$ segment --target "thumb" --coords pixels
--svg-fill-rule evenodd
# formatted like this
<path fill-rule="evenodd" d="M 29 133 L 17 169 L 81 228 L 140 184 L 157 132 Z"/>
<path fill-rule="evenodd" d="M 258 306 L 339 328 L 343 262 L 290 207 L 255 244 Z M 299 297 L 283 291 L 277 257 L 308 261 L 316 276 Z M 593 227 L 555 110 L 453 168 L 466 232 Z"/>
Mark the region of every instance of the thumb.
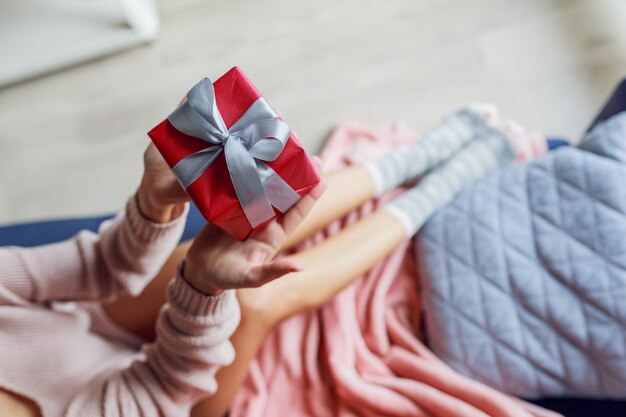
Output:
<path fill-rule="evenodd" d="M 303 267 L 299 263 L 292 259 L 288 258 L 282 258 L 273 261 L 273 262 L 257 266 L 251 269 L 249 277 L 250 284 L 254 286 L 260 286 L 290 273 L 302 271 Z"/>

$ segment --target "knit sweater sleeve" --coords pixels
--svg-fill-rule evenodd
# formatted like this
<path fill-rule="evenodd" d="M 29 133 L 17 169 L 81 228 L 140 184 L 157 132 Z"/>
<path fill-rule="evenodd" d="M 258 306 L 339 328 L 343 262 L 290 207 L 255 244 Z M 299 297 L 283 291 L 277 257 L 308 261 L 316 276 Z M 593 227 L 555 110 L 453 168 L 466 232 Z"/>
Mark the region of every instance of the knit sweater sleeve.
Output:
<path fill-rule="evenodd" d="M 65 417 L 125 417 L 156 416 L 173 417 L 188 416 L 193 405 L 204 396 L 214 393 L 217 389 L 215 374 L 223 366 L 230 364 L 234 359 L 234 351 L 229 339 L 239 323 L 240 314 L 235 292 L 231 290 L 215 297 L 201 294 L 186 283 L 179 273 L 168 288 L 168 301 L 161 311 L 157 323 L 157 337 L 155 343 L 144 346 L 142 359 L 135 361 L 128 366 L 101 377 L 87 386 L 73 399 L 66 410 Z"/>
<path fill-rule="evenodd" d="M 110 299 L 122 294 L 137 295 L 158 272 L 177 244 L 183 231 L 186 214 L 168 223 L 153 223 L 140 213 L 135 196 L 128 201 L 125 209 L 113 219 L 102 223 L 98 233 L 83 230 L 73 238 L 60 242 L 31 248 L 11 247 L 0 248 L 0 304 L 11 304 L 26 300 L 32 302 L 92 300 Z"/>

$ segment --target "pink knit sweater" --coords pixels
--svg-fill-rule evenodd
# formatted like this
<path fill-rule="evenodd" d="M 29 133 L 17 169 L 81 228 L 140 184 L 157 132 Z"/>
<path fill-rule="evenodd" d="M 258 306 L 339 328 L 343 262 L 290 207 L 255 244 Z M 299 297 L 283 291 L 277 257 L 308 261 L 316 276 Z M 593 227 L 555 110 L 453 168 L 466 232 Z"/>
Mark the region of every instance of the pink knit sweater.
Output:
<path fill-rule="evenodd" d="M 0 248 L 0 387 L 33 399 L 39 406 L 44 417 L 139 416 L 186 416 L 194 403 L 202 396 L 216 391 L 215 372 L 235 358 L 229 339 L 239 322 L 239 310 L 234 292 L 228 291 L 217 297 L 206 296 L 194 290 L 178 274 L 168 288 L 168 304 L 161 310 L 156 326 L 156 343 L 146 344 L 112 324 L 99 308 L 99 301 L 112 299 L 121 294 L 138 294 L 157 273 L 176 245 L 182 233 L 185 215 L 165 225 L 148 221 L 140 214 L 133 197 L 128 203 L 124 212 L 102 226 L 99 234 L 83 231 L 71 240 L 30 249 L 12 247 Z"/>

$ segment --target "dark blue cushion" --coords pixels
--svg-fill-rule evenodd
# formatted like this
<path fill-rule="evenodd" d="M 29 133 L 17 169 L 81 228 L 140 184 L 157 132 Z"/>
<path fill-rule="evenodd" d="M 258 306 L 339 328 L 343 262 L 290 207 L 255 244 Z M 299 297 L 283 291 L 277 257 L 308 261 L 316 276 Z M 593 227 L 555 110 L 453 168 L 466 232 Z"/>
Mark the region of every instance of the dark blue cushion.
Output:
<path fill-rule="evenodd" d="M 60 241 L 68 239 L 75 235 L 82 230 L 90 230 L 95 232 L 103 221 L 111 218 L 114 214 L 102 216 L 35 222 L 11 225 L 0 228 L 0 246 L 14 245 L 16 246 L 31 247 Z M 199 231 L 206 222 L 194 205 L 191 205 L 181 242 L 189 240 L 196 236 Z"/>
<path fill-rule="evenodd" d="M 570 144 L 568 140 L 561 138 L 560 138 L 551 137 L 547 138 L 548 149 L 551 151 L 559 148 L 565 146 L 569 146 Z"/>
<path fill-rule="evenodd" d="M 560 413 L 567 417 L 626 417 L 626 401 L 599 400 L 587 399 L 563 398 L 549 398 L 551 399 L 534 400 L 533 403 L 543 407 Z"/>
<path fill-rule="evenodd" d="M 607 101 L 592 123 L 588 127 L 587 131 L 591 131 L 595 126 L 613 116 L 626 110 L 626 79 L 623 79 L 618 85 L 611 96 Z"/>

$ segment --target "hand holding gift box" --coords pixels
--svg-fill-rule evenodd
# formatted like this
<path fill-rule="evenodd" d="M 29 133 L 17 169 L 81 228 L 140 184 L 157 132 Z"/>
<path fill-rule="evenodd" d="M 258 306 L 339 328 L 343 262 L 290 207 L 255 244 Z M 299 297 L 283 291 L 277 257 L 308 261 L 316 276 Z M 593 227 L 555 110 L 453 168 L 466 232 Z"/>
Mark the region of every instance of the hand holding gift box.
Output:
<path fill-rule="evenodd" d="M 206 78 L 195 85 L 181 104 L 169 117 L 150 131 L 149 135 L 177 177 L 205 218 L 238 239 L 243 240 L 255 234 L 274 218 L 287 210 L 316 185 L 320 179 L 306 153 L 285 122 L 279 118 L 245 75 L 236 66 L 213 84 Z"/>

